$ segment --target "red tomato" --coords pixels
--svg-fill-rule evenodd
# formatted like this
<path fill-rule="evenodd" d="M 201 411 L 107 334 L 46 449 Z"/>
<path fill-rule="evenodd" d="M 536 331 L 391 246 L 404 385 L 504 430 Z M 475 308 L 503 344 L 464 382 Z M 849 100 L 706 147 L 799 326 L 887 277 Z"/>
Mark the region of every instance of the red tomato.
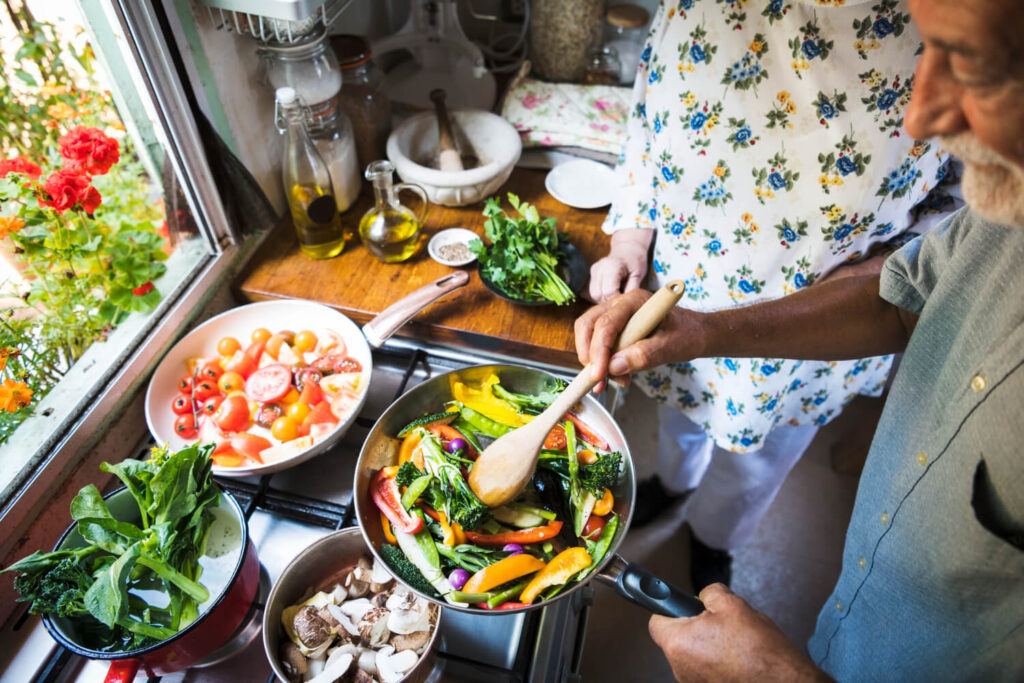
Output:
<path fill-rule="evenodd" d="M 193 403 L 191 397 L 185 394 L 181 394 L 175 398 L 172 403 L 172 410 L 177 415 L 181 415 L 193 412 Z"/>
<path fill-rule="evenodd" d="M 332 414 L 330 403 L 324 400 L 312 407 L 308 415 L 304 418 L 303 423 L 309 425 L 327 423 L 335 423 L 339 420 Z"/>
<path fill-rule="evenodd" d="M 334 373 L 334 363 L 335 357 L 331 356 L 322 356 L 315 359 L 311 364 L 313 368 L 324 375 Z"/>
<path fill-rule="evenodd" d="M 258 462 L 262 463 L 259 453 L 263 450 L 272 446 L 271 442 L 265 438 L 260 436 L 243 432 L 232 437 L 230 441 L 232 450 L 239 454 L 243 455 Z"/>
<path fill-rule="evenodd" d="M 334 372 L 339 373 L 360 372 L 362 368 L 359 362 L 347 356 L 334 356 L 333 366 Z"/>
<path fill-rule="evenodd" d="M 292 374 L 289 368 L 282 364 L 272 364 L 257 370 L 248 377 L 245 383 L 245 394 L 249 399 L 263 403 L 271 403 L 281 400 L 292 389 Z"/>
<path fill-rule="evenodd" d="M 205 415 L 213 415 L 223 400 L 224 397 L 220 395 L 214 395 L 205 400 L 202 405 L 199 412 Z"/>
<path fill-rule="evenodd" d="M 179 390 L 184 394 L 191 394 L 193 386 L 193 377 L 190 375 L 184 375 L 179 381 Z"/>
<path fill-rule="evenodd" d="M 267 338 L 264 338 L 258 341 L 254 341 L 245 351 L 245 355 L 251 359 L 254 365 L 258 366 L 258 364 L 260 357 L 263 353 L 267 343 Z"/>
<path fill-rule="evenodd" d="M 193 395 L 196 400 L 201 402 L 220 393 L 216 383 L 209 379 L 201 379 L 194 385 Z"/>
<path fill-rule="evenodd" d="M 214 423 L 221 429 L 225 431 L 235 432 L 244 430 L 249 425 L 249 409 L 248 402 L 244 396 L 236 394 L 225 398 L 213 416 Z"/>
<path fill-rule="evenodd" d="M 323 393 L 317 381 L 313 381 L 312 377 L 308 375 L 304 381 L 304 385 L 299 399 L 299 403 L 303 403 L 311 407 L 321 402 L 324 397 Z"/>
<path fill-rule="evenodd" d="M 244 378 L 247 377 L 257 369 L 257 362 L 252 359 L 242 351 L 236 351 L 235 353 L 227 363 L 224 368 L 227 373 L 236 373 Z"/>
<path fill-rule="evenodd" d="M 282 409 L 275 404 L 266 404 L 256 413 L 256 422 L 261 426 L 270 429 L 274 421 L 283 415 Z"/>
<path fill-rule="evenodd" d="M 297 389 L 301 392 L 309 382 L 319 384 L 323 376 L 321 372 L 314 368 L 307 367 L 293 370 L 294 381 Z"/>
<path fill-rule="evenodd" d="M 185 439 L 193 439 L 197 434 L 196 424 L 194 416 L 190 412 L 180 415 L 175 421 L 174 428 L 177 435 Z"/>
<path fill-rule="evenodd" d="M 199 371 L 198 376 L 201 379 L 207 379 L 216 383 L 224 372 L 218 361 L 212 361 L 202 366 Z"/>
<path fill-rule="evenodd" d="M 591 514 L 584 526 L 583 532 L 581 538 L 592 541 L 598 541 L 606 523 L 605 518 Z"/>

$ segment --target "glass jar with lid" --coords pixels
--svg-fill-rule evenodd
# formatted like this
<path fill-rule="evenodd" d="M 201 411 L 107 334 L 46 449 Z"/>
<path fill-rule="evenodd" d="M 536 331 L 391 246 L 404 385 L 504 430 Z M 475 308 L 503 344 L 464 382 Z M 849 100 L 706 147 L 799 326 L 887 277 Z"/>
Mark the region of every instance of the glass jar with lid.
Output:
<path fill-rule="evenodd" d="M 601 44 L 604 0 L 532 0 L 529 30 L 529 56 L 534 70 L 542 77 L 550 80 L 578 82 L 584 77 L 588 63 L 588 51 Z"/>
<path fill-rule="evenodd" d="M 629 85 L 634 81 L 647 31 L 650 15 L 644 7 L 635 4 L 623 3 L 610 6 L 605 14 L 604 46 L 614 50 L 620 62 L 620 84 Z"/>
<path fill-rule="evenodd" d="M 360 168 L 364 168 L 373 161 L 386 157 L 386 142 L 391 129 L 391 103 L 382 90 L 383 74 L 372 60 L 372 53 L 368 42 L 364 37 L 353 35 L 337 35 L 331 37 L 330 44 L 341 68 L 343 85 L 340 95 L 340 106 L 353 125 Z"/>
<path fill-rule="evenodd" d="M 291 87 L 295 89 L 299 100 L 308 111 L 311 118 L 319 118 L 321 109 L 330 109 L 336 105 L 332 102 L 342 88 L 342 75 L 335 57 L 326 40 L 326 30 L 321 26 L 318 30 L 291 43 L 268 43 L 256 52 L 261 59 L 269 85 L 275 90 L 281 87 Z"/>

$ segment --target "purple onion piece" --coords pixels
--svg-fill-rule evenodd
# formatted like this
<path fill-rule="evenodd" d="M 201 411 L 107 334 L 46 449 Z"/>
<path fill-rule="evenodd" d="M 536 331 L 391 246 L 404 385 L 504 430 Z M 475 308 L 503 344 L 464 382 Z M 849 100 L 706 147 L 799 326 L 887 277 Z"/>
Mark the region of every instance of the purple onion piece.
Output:
<path fill-rule="evenodd" d="M 524 552 L 524 548 L 520 544 L 510 543 L 503 546 L 502 551 L 510 553 L 514 555 L 520 554 Z"/>
<path fill-rule="evenodd" d="M 451 453 L 455 453 L 459 451 L 465 451 L 468 446 L 467 442 L 461 438 L 455 438 L 450 441 L 447 445 L 447 450 Z"/>
<path fill-rule="evenodd" d="M 450 573 L 448 580 L 453 590 L 461 590 L 469 579 L 470 579 L 471 575 L 467 570 L 461 568 L 457 568 Z"/>

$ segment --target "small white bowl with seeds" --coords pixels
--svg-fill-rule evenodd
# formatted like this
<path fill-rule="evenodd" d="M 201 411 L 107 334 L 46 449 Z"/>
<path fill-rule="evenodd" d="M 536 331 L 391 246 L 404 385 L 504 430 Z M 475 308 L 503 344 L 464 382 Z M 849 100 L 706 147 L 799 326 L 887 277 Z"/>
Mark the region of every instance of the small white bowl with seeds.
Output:
<path fill-rule="evenodd" d="M 463 228 L 450 228 L 438 232 L 430 240 L 428 244 L 428 253 L 434 260 L 443 265 L 453 267 L 458 267 L 466 265 L 474 261 L 476 257 L 470 250 L 468 246 L 469 242 L 479 237 L 473 231 Z"/>

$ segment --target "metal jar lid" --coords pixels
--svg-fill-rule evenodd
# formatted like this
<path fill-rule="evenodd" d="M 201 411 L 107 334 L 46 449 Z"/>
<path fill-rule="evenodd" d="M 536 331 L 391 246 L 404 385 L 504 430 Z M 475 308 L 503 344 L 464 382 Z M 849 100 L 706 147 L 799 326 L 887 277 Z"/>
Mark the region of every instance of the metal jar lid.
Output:
<path fill-rule="evenodd" d="M 350 34 L 340 34 L 330 37 L 330 43 L 339 63 L 339 67 L 344 70 L 353 68 L 364 64 L 372 58 L 372 52 L 369 42 L 362 36 Z"/>

